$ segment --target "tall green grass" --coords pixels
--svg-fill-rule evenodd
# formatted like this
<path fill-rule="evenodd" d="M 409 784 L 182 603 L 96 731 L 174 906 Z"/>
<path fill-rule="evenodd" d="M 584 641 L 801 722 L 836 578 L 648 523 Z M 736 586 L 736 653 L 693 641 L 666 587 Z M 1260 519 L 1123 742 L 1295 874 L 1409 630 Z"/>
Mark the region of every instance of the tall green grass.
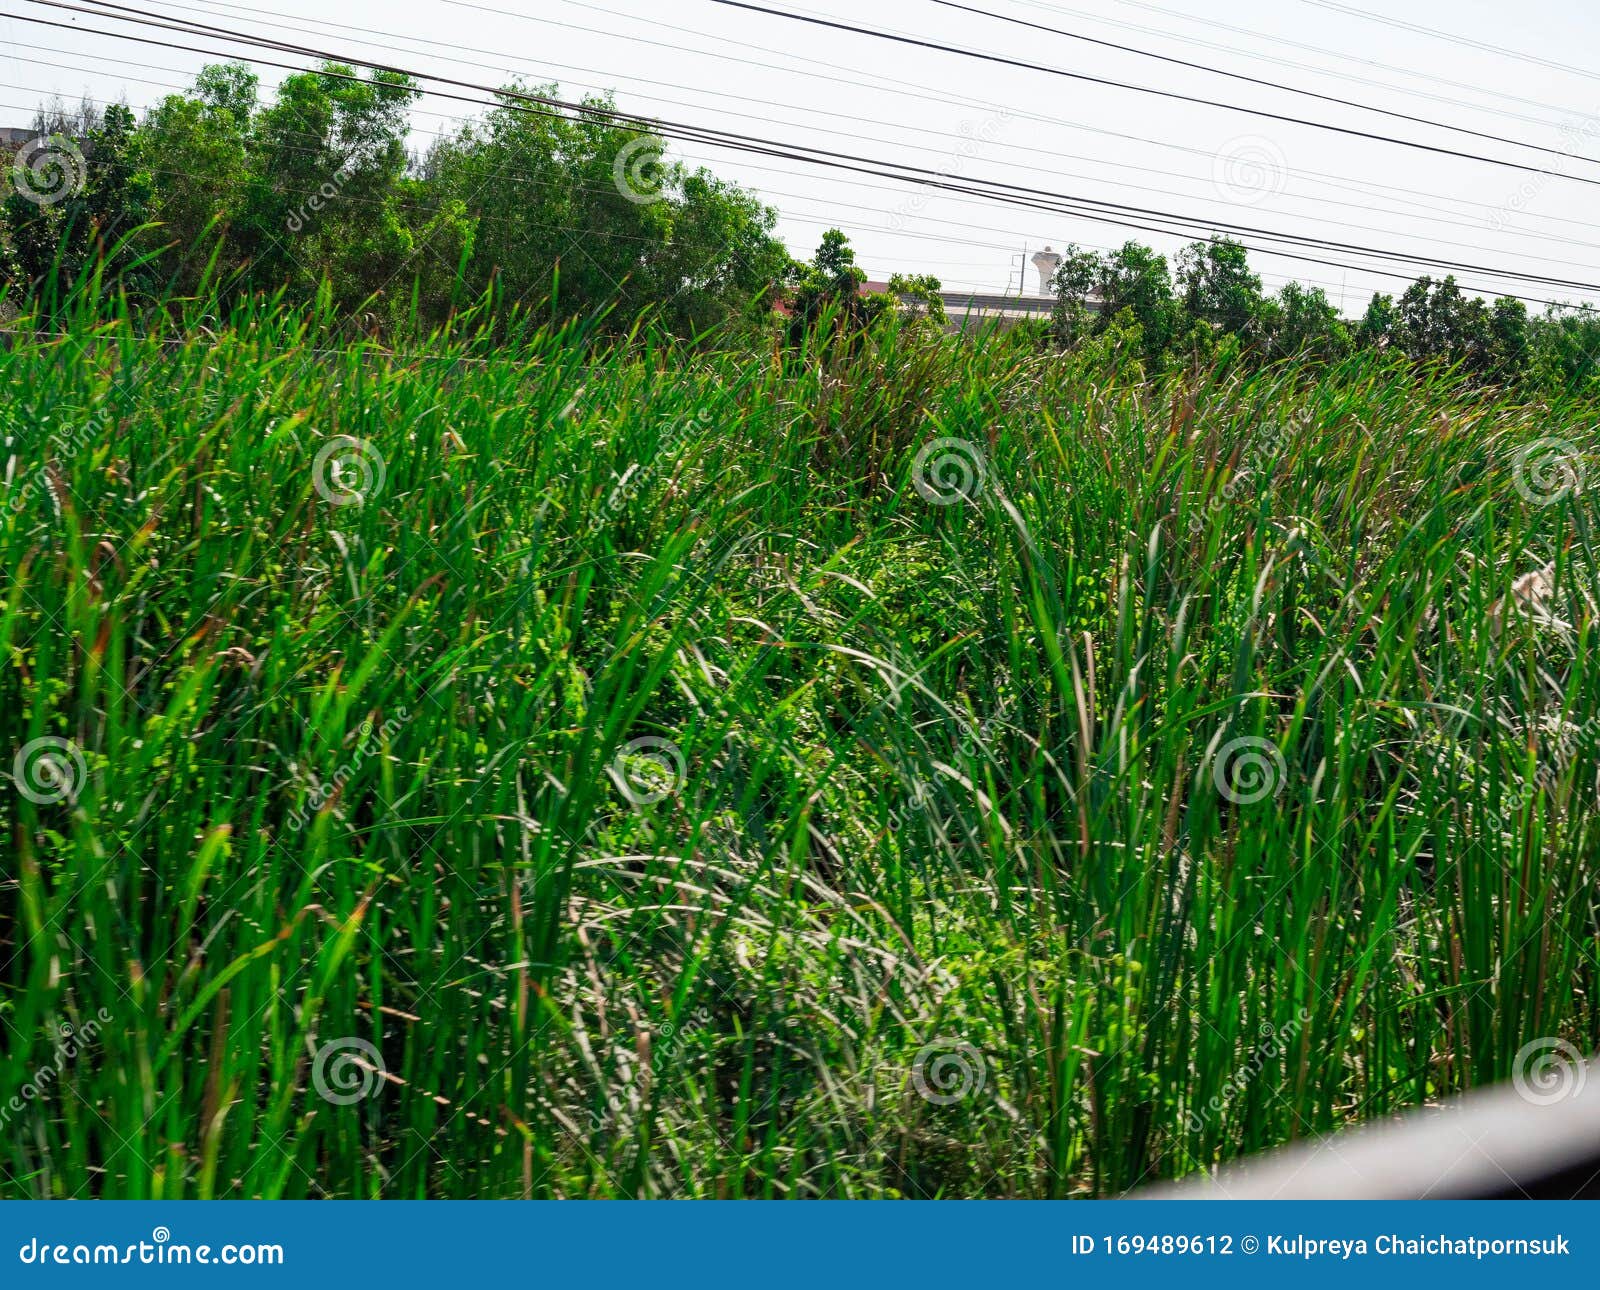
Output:
<path fill-rule="evenodd" d="M 200 307 L 136 325 L 90 294 L 55 332 L 14 323 L 0 352 L 0 569 L 0 832 L 0 1194 L 50 1197 L 1101 1196 L 1514 1074 L 1537 1040 L 1595 1047 L 1597 815 L 1595 408 L 1532 405 L 1364 360 L 1330 371 L 1215 369 L 1163 382 L 1002 344 L 933 346 L 912 330 L 800 353 L 683 352 L 646 334 L 601 353 L 576 329 L 453 330 L 401 354 L 339 339 L 328 318 L 263 304 L 218 321 Z"/>

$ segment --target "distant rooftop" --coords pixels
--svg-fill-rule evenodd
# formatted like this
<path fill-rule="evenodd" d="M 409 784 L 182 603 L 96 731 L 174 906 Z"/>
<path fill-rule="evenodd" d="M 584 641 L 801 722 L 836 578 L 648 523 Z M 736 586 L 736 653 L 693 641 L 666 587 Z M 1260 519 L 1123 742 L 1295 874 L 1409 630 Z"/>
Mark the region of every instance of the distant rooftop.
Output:
<path fill-rule="evenodd" d="M 965 290 L 940 290 L 940 294 L 951 324 L 957 327 L 969 326 L 989 320 L 996 320 L 1008 325 L 1030 319 L 1047 319 L 1055 307 L 1055 297 L 1039 294 L 1024 294 L 1013 292 L 992 292 Z M 861 289 L 875 293 L 887 293 L 890 287 L 886 281 L 867 281 Z"/>

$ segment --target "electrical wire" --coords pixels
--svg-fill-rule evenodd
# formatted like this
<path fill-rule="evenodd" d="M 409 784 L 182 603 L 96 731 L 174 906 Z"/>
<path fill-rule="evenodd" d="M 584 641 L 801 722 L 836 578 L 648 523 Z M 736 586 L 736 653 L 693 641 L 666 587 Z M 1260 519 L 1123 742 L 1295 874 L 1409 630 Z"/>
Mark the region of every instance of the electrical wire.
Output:
<path fill-rule="evenodd" d="M 1002 65 L 1223 110 L 1455 158 L 1600 186 L 1600 178 L 1577 176 L 1505 159 L 1295 116 L 1149 86 L 1136 84 L 897 34 L 750 3 L 746 0 L 710 0 L 711 3 L 794 21 Z M 1572 154 L 1556 153 L 1566 158 Z M 1557 150 L 1539 148 L 1550 153 Z"/>
<path fill-rule="evenodd" d="M 1504 136 L 1452 124 L 1248 75 L 1201 63 L 1022 19 L 951 0 L 926 0 L 934 5 L 1102 47 L 1108 48 L 1254 85 L 1408 122 L 1554 155 L 1567 156 L 1563 151 Z"/>
<path fill-rule="evenodd" d="M 330 52 L 199 24 L 180 24 L 140 18 L 118 20 L 194 35 L 220 35 L 235 42 L 332 61 L 355 61 L 395 75 L 477 89 L 501 99 L 499 106 L 549 115 L 569 111 L 709 145 L 868 174 L 1029 208 L 1077 215 L 1103 224 L 1164 233 L 1177 237 L 1194 237 L 1193 231 L 1155 220 L 1219 229 L 1226 227 L 1272 241 L 1483 274 L 1515 281 L 1587 291 L 1600 290 L 1595 283 L 1474 264 L 1463 264 L 1431 257 L 1240 226 L 1084 198 L 1074 198 L 992 180 L 953 183 L 940 181 L 936 172 L 899 163 L 890 164 L 804 145 L 785 145 L 727 131 L 655 121 L 544 96 L 505 91 L 440 76 L 414 73 L 363 59 L 346 60 Z M 1269 247 L 1243 245 L 1260 253 L 1401 279 L 1410 275 Z M 230 55 L 168 41 L 91 29 L 102 35 L 221 57 Z M 496 104 L 430 89 L 431 93 L 488 108 Z M 257 58 L 251 61 L 299 72 L 314 70 Z M 81 6 L 34 0 L 50 7 L 89 12 Z M 1107 215 L 1106 210 L 1145 215 L 1138 221 Z M 358 77 L 322 70 L 316 74 L 359 81 Z M 60 27 L 66 24 L 26 16 L 22 20 Z M 1551 304 L 1556 302 L 1523 295 L 1531 303 Z"/>

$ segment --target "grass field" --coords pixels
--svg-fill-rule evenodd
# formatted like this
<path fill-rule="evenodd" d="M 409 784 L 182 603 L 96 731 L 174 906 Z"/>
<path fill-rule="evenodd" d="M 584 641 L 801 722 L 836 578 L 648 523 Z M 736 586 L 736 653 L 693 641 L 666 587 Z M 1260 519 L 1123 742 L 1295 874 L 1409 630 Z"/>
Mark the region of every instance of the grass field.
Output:
<path fill-rule="evenodd" d="M 0 618 L 0 1193 L 10 1197 L 1103 1196 L 1484 1082 L 1545 1077 L 1553 1054 L 1596 1047 L 1600 662 L 1596 662 L 1595 408 L 1533 405 L 1362 360 L 1333 371 L 1215 369 L 1152 386 L 1134 369 L 886 334 L 857 353 L 683 353 L 646 339 L 604 356 L 571 331 L 430 337 L 411 359 L 338 339 L 325 318 L 266 308 L 221 324 L 198 308 L 161 335 L 89 300 L 56 332 L 14 327 L 0 353 L 5 481 Z"/>

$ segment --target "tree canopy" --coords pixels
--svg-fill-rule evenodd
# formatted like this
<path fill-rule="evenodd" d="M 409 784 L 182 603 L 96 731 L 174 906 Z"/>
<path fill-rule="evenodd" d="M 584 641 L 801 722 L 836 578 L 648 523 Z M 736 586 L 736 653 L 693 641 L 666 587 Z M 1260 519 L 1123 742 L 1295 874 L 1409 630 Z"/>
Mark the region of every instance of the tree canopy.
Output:
<path fill-rule="evenodd" d="M 333 63 L 285 77 L 269 103 L 245 64 L 208 65 L 188 91 L 163 98 L 140 121 L 125 105 L 45 108 L 37 116 L 38 184 L 14 184 L 0 207 L 0 285 L 44 308 L 90 271 L 107 275 L 133 302 L 213 292 L 221 299 L 278 294 L 322 301 L 338 313 L 380 330 L 408 320 L 429 328 L 476 302 L 623 331 L 646 313 L 680 337 L 725 327 L 769 327 L 775 305 L 785 302 L 793 341 L 821 322 L 856 336 L 890 313 L 938 326 L 946 322 L 937 278 L 896 274 L 885 292 L 870 292 L 845 232 L 828 229 L 811 261 L 795 261 L 775 235 L 776 213 L 747 190 L 667 158 L 661 137 L 620 124 L 608 96 L 556 107 L 557 86 L 506 85 L 493 108 L 416 153 L 409 148 L 409 116 L 420 90 L 406 75 Z M 1521 300 L 1469 297 L 1452 278 L 1419 278 L 1396 297 L 1376 293 L 1359 319 L 1346 322 L 1320 287 L 1291 282 L 1269 295 L 1240 243 L 1219 237 L 1185 247 L 1173 262 L 1135 240 L 1103 253 L 1067 246 L 1052 284 L 1056 302 L 1047 337 L 1057 346 L 1127 349 L 1155 373 L 1225 350 L 1262 361 L 1332 362 L 1362 348 L 1419 364 L 1448 364 L 1483 382 L 1575 392 L 1600 376 L 1600 313 L 1571 306 L 1533 317 Z"/>

